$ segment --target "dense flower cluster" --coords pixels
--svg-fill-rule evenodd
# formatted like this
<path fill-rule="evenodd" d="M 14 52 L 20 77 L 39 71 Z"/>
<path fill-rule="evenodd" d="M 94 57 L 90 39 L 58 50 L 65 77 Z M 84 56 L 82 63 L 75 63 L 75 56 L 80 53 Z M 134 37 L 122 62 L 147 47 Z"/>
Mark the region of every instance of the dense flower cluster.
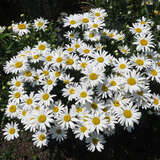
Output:
<path fill-rule="evenodd" d="M 11 73 L 17 75 L 11 80 L 9 100 L 6 109 L 6 116 L 12 118 L 18 118 L 23 125 L 25 130 L 33 133 L 34 146 L 41 147 L 47 145 L 49 138 L 60 142 L 67 138 L 67 131 L 71 129 L 75 137 L 85 141 L 89 150 L 93 152 L 96 150 L 100 151 L 104 148 L 103 144 L 106 142 L 105 137 L 114 134 L 116 125 L 121 125 L 126 130 L 130 132 L 134 129 L 134 125 L 139 123 L 143 109 L 145 110 L 151 108 L 159 112 L 160 108 L 160 96 L 152 92 L 150 88 L 150 83 L 154 81 L 157 85 L 160 81 L 160 56 L 156 51 L 156 45 L 153 38 L 151 26 L 153 22 L 143 17 L 139 19 L 129 27 L 129 31 L 133 36 L 133 41 L 131 46 L 127 46 L 125 34 L 116 30 L 110 30 L 105 27 L 105 19 L 108 15 L 104 9 L 96 8 L 87 13 L 70 15 L 64 18 L 64 26 L 70 29 L 63 35 L 68 39 L 68 43 L 63 46 L 51 50 L 51 44 L 44 41 L 38 41 L 36 45 L 32 47 L 28 46 L 19 52 L 17 56 L 8 61 L 4 67 L 5 73 Z M 17 123 L 8 123 L 4 129 L 5 139 L 9 140 L 19 137 Z M 26 22 L 17 24 L 13 24 L 13 31 L 20 36 L 30 33 L 29 26 Z M 101 41 L 102 38 L 106 41 L 112 41 L 120 44 L 117 49 L 119 54 L 110 53 Z M 35 30 L 46 30 L 48 21 L 40 18 L 34 21 Z"/>

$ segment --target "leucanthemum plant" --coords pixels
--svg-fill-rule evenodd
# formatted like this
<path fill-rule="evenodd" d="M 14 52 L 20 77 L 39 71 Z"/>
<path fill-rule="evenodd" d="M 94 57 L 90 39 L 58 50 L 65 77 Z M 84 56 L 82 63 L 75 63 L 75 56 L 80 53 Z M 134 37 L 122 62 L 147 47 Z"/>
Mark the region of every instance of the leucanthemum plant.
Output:
<path fill-rule="evenodd" d="M 160 74 L 159 70 L 160 62 L 160 57 L 157 50 L 158 47 L 153 34 L 152 21 L 144 17 L 138 19 L 127 29 L 130 34 L 131 43 L 128 43 L 127 35 L 121 31 L 114 29 L 108 29 L 105 24 L 108 15 L 104 9 L 97 8 L 82 14 L 75 14 L 67 16 L 63 19 L 64 26 L 67 32 L 63 35 L 65 40 L 62 46 L 57 47 L 53 47 L 49 40 L 38 39 L 35 45 L 25 47 L 20 51 L 9 61 L 7 61 L 4 67 L 4 71 L 14 75 L 11 81 L 10 86 L 8 105 L 6 106 L 5 115 L 11 119 L 15 119 L 24 126 L 24 130 L 32 133 L 33 144 L 40 148 L 47 145 L 50 139 L 60 142 L 67 139 L 68 130 L 72 132 L 74 136 L 80 140 L 86 142 L 87 149 L 93 152 L 96 150 L 101 151 L 107 141 L 107 137 L 116 133 L 116 126 L 118 125 L 131 132 L 139 122 L 144 110 L 151 109 L 155 111 L 159 111 L 160 103 L 160 96 L 153 91 L 150 87 L 153 83 L 160 84 Z M 42 18 L 38 18 L 32 23 L 22 22 L 12 25 L 13 33 L 23 36 L 32 32 L 30 28 L 36 32 L 40 31 L 45 32 L 49 24 L 48 21 Z M 18 137 L 18 124 L 12 122 L 7 124 L 3 130 L 5 140 L 11 140 Z M 108 46 L 105 44 L 109 44 L 115 48 Z"/>

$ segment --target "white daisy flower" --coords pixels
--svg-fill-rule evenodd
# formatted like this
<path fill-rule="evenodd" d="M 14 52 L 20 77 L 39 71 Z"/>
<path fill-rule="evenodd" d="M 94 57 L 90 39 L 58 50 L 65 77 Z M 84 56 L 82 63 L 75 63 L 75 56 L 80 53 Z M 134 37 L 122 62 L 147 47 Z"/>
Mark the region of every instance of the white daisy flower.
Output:
<path fill-rule="evenodd" d="M 90 114 L 88 118 L 87 117 L 88 121 L 85 123 L 90 126 L 90 129 L 92 132 L 95 131 L 99 134 L 99 132 L 105 130 L 103 129 L 107 128 L 108 123 L 106 119 L 105 118 L 105 113 L 101 111 L 97 112 Z"/>
<path fill-rule="evenodd" d="M 104 19 L 107 15 L 106 11 L 104 9 L 100 8 L 93 8 L 89 11 L 92 13 L 94 17 L 95 18 L 100 19 L 98 20 Z"/>
<path fill-rule="evenodd" d="M 96 86 L 96 90 L 98 97 L 104 98 L 111 97 L 112 97 L 112 93 L 113 95 L 111 88 L 110 90 L 110 85 L 108 81 L 106 79 L 103 83 L 99 84 Z"/>
<path fill-rule="evenodd" d="M 17 117 L 18 112 L 19 108 L 17 104 L 15 103 L 9 102 L 5 110 L 5 115 L 8 117 L 13 118 Z"/>
<path fill-rule="evenodd" d="M 100 153 L 102 150 L 103 149 L 104 149 L 103 143 L 104 144 L 106 142 L 103 135 L 99 134 L 98 134 L 95 132 L 93 132 L 90 136 L 90 137 L 86 139 L 86 143 L 89 143 L 87 144 L 88 150 L 91 150 L 89 151 L 93 152 L 97 149 Z"/>
<path fill-rule="evenodd" d="M 61 142 L 66 139 L 67 139 L 67 130 L 65 129 L 60 128 L 62 127 L 55 126 L 57 127 L 53 126 L 54 127 L 50 128 L 49 133 L 51 135 L 51 139 L 55 139 L 56 141 Z"/>
<path fill-rule="evenodd" d="M 44 54 L 50 51 L 50 46 L 47 42 L 43 41 L 42 43 L 42 41 L 38 41 L 38 43 L 39 44 L 35 45 L 34 49 L 37 49 L 40 53 Z"/>
<path fill-rule="evenodd" d="M 48 126 L 49 128 L 51 127 L 51 123 L 52 123 L 54 122 L 53 117 L 55 115 L 53 115 L 51 110 L 47 109 L 41 109 L 39 110 L 33 111 L 32 114 L 33 118 L 31 119 L 31 123 L 32 121 L 35 125 L 36 123 L 36 127 L 41 130 L 46 130 Z"/>
<path fill-rule="evenodd" d="M 12 90 L 14 91 L 9 91 L 10 95 L 9 96 L 9 101 L 14 102 L 12 103 L 17 103 L 17 104 L 21 102 L 23 98 L 24 94 L 25 96 L 25 91 L 23 89 L 22 87 L 22 89 Z"/>
<path fill-rule="evenodd" d="M 68 31 L 64 34 L 64 38 L 65 37 L 70 40 L 76 40 L 78 38 L 79 34 L 80 33 L 73 30 L 72 31 Z"/>
<path fill-rule="evenodd" d="M 153 106 L 154 110 L 159 111 L 160 111 L 160 95 L 153 93 L 152 95 L 151 102 L 151 106 Z"/>
<path fill-rule="evenodd" d="M 87 69 L 81 72 L 84 74 L 86 75 L 79 80 L 83 83 L 85 80 L 85 83 L 89 84 L 88 85 L 93 87 L 94 86 L 95 86 L 100 83 L 103 83 L 103 81 L 105 78 L 104 69 L 100 67 L 96 67 L 93 65 L 90 66 L 86 68 Z"/>
<path fill-rule="evenodd" d="M 18 130 L 19 132 L 18 125 L 17 123 L 10 122 L 12 123 L 7 123 L 5 127 L 2 131 L 3 131 L 4 138 L 8 141 L 12 140 L 19 137 Z"/>
<path fill-rule="evenodd" d="M 53 97 L 56 95 L 52 95 L 51 96 L 50 91 L 46 90 L 39 90 L 37 94 L 36 95 L 36 99 L 39 103 L 41 105 L 47 106 L 51 104 L 53 101 Z"/>
<path fill-rule="evenodd" d="M 88 41 L 88 40 L 92 41 L 96 41 L 96 42 L 100 40 L 101 36 L 99 32 L 95 30 L 86 30 L 85 32 L 84 30 L 83 38 Z"/>
<path fill-rule="evenodd" d="M 144 88 L 145 84 L 145 77 L 143 77 L 139 72 L 138 74 L 136 70 L 132 70 L 131 72 L 127 72 L 124 76 L 124 81 L 122 80 L 123 85 L 122 83 L 122 85 L 124 89 L 125 92 L 130 92 L 131 94 L 138 91 L 142 88 Z"/>
<path fill-rule="evenodd" d="M 91 88 L 90 90 L 86 85 L 85 87 L 85 83 L 84 85 L 80 86 L 79 85 L 76 89 L 76 94 L 77 100 L 76 104 L 80 103 L 85 104 L 87 102 L 92 102 L 93 97 L 92 99 L 93 92 Z"/>
<path fill-rule="evenodd" d="M 43 146 L 47 146 L 48 142 L 47 137 L 48 139 L 46 132 L 44 131 L 38 131 L 32 135 L 33 144 L 37 147 L 41 148 Z"/>
<path fill-rule="evenodd" d="M 72 15 L 65 17 L 63 21 L 64 21 L 64 27 L 69 26 L 71 28 L 75 28 L 79 26 L 80 25 L 80 21 L 79 17 L 80 19 L 79 15 L 75 14 L 73 15 Z"/>
<path fill-rule="evenodd" d="M 26 70 L 28 66 L 27 59 L 25 57 L 21 57 L 15 56 L 17 57 L 13 57 L 10 61 L 7 61 L 4 67 L 4 71 L 8 74 L 9 73 L 14 73 L 12 74 L 16 73 L 15 74 L 22 72 Z"/>
<path fill-rule="evenodd" d="M 49 110 L 50 108 L 55 117 L 59 116 L 64 112 L 65 108 L 61 101 L 60 100 L 55 102 L 49 106 Z"/>
<path fill-rule="evenodd" d="M 75 116 L 75 114 L 74 114 L 67 110 L 69 109 L 67 107 L 64 112 L 65 113 L 63 113 L 58 117 L 55 118 L 58 120 L 56 120 L 58 124 L 63 129 L 67 129 L 71 128 L 71 129 L 75 128 L 75 126 L 78 121 L 78 120 Z"/>
<path fill-rule="evenodd" d="M 135 36 L 136 41 L 132 43 L 138 46 L 136 47 L 137 51 L 144 51 L 142 52 L 146 51 L 150 51 L 152 47 L 153 48 L 154 48 L 153 37 L 153 35 L 149 33 L 146 35 L 147 34 L 142 34 Z"/>
<path fill-rule="evenodd" d="M 146 57 L 145 55 L 141 54 L 142 55 L 138 54 L 136 55 L 134 55 L 130 57 L 130 62 L 132 67 L 134 67 L 138 70 L 146 69 L 150 67 L 151 63 L 151 60 Z"/>
<path fill-rule="evenodd" d="M 134 26 L 129 28 L 131 29 L 130 30 L 132 34 L 136 34 L 137 35 L 142 34 L 146 34 L 150 33 L 150 28 L 151 27 L 147 26 L 142 25 L 144 24 L 136 23 L 131 24 Z"/>
<path fill-rule="evenodd" d="M 155 80 L 159 83 L 160 83 L 160 71 L 158 65 L 154 64 L 152 64 L 151 68 L 148 69 L 147 72 L 146 72 L 148 77 L 147 78 L 147 79 L 151 79 L 152 81 Z"/>
<path fill-rule="evenodd" d="M 114 72 L 122 74 L 122 75 L 130 71 L 131 67 L 130 65 L 130 61 L 128 61 L 128 60 L 123 58 L 122 56 L 121 58 L 117 59 L 115 59 L 113 64 L 114 66 L 113 70 Z"/>
<path fill-rule="evenodd" d="M 128 46 L 126 45 L 122 45 L 124 46 L 119 46 L 118 48 L 123 55 L 128 55 L 130 52 L 130 50 Z"/>
<path fill-rule="evenodd" d="M 134 128 L 134 123 L 138 124 L 139 122 L 139 120 L 141 116 L 141 111 L 140 113 L 138 109 L 134 107 L 132 102 L 129 102 L 131 103 L 125 106 L 121 107 L 121 109 L 119 113 L 117 113 L 118 118 L 118 122 L 123 126 L 129 131 L 131 131 L 132 128 Z"/>
<path fill-rule="evenodd" d="M 22 78 L 18 77 L 13 77 L 11 80 L 10 89 L 14 90 L 21 89 L 22 89 L 24 84 Z"/>
<path fill-rule="evenodd" d="M 35 106 L 37 105 L 36 98 L 36 96 L 33 91 L 32 93 L 31 91 L 30 95 L 25 94 L 24 96 L 23 94 L 22 103 L 21 101 L 21 106 L 23 106 L 23 109 L 28 110 L 32 110 L 34 107 Z"/>
<path fill-rule="evenodd" d="M 13 33 L 14 32 L 16 33 L 20 36 L 24 36 L 22 35 L 30 33 L 29 27 L 29 23 L 28 25 L 26 21 L 25 22 L 21 22 L 17 24 L 12 24 Z"/>
<path fill-rule="evenodd" d="M 41 17 L 36 19 L 35 18 L 33 26 L 38 32 L 38 30 L 42 30 L 45 31 L 47 27 L 48 22 L 49 24 L 48 20 L 45 20 L 45 19 Z"/>
<path fill-rule="evenodd" d="M 66 85 L 65 88 L 62 89 L 63 94 L 61 94 L 65 97 L 68 97 L 68 100 L 71 101 L 74 99 L 76 99 L 77 95 L 76 93 L 77 91 L 77 85 L 70 84 L 72 85 Z"/>
<path fill-rule="evenodd" d="M 74 129 L 74 131 L 73 131 L 75 135 L 75 138 L 79 138 L 81 140 L 85 139 L 83 138 L 88 138 L 89 136 L 90 131 L 91 133 L 90 128 L 88 125 L 82 124 L 78 124 Z"/>

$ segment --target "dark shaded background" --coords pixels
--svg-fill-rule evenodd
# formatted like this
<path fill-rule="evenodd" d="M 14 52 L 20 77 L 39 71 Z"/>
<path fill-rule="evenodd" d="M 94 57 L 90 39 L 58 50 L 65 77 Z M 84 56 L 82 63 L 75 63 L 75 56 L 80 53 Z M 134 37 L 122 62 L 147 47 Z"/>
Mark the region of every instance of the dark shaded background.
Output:
<path fill-rule="evenodd" d="M 1 18 L 0 25 L 7 25 L 11 24 L 12 19 L 13 20 L 18 22 L 20 19 L 20 14 L 24 13 L 28 19 L 31 19 L 41 17 L 39 16 L 46 18 L 50 20 L 55 20 L 58 16 L 60 12 L 64 11 L 70 13 L 78 11 L 80 11 L 81 6 L 79 3 L 80 0 L 74 0 L 76 1 L 70 0 L 0 0 L 0 12 Z"/>

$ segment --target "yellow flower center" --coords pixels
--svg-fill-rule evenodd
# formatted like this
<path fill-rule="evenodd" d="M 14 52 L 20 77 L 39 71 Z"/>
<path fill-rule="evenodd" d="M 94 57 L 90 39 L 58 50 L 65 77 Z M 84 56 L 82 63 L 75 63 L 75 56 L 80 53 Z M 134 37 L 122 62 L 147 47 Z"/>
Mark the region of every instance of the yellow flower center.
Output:
<path fill-rule="evenodd" d="M 72 65 L 74 62 L 74 60 L 70 58 L 66 60 L 66 64 L 68 65 Z"/>
<path fill-rule="evenodd" d="M 14 134 L 15 133 L 15 129 L 14 128 L 10 128 L 9 132 L 10 134 Z"/>
<path fill-rule="evenodd" d="M 69 84 L 71 82 L 69 80 L 65 80 L 64 82 L 65 84 Z"/>
<path fill-rule="evenodd" d="M 58 77 L 62 74 L 61 73 L 60 71 L 56 71 L 55 74 L 56 77 Z"/>
<path fill-rule="evenodd" d="M 39 137 L 39 140 L 42 141 L 46 139 L 46 136 L 43 134 L 42 133 Z"/>
<path fill-rule="evenodd" d="M 154 98 L 154 102 L 152 102 L 156 105 L 160 104 L 159 103 L 159 100 L 156 98 Z"/>
<path fill-rule="evenodd" d="M 91 80 L 96 80 L 98 77 L 99 76 L 95 73 L 91 73 L 90 72 L 89 77 Z"/>
<path fill-rule="evenodd" d="M 70 94 L 74 94 L 75 92 L 75 91 L 72 87 L 69 91 Z"/>
<path fill-rule="evenodd" d="M 142 46 L 147 46 L 148 45 L 148 41 L 144 39 L 142 39 L 141 38 L 140 43 Z"/>
<path fill-rule="evenodd" d="M 62 130 L 61 129 L 57 129 L 56 132 L 57 134 L 61 134 L 62 132 Z"/>
<path fill-rule="evenodd" d="M 48 100 L 49 99 L 49 95 L 50 94 L 47 93 L 43 94 L 42 99 L 44 100 Z"/>
<path fill-rule="evenodd" d="M 104 62 L 104 58 L 103 57 L 99 57 L 98 56 L 97 61 L 100 63 Z"/>
<path fill-rule="evenodd" d="M 87 18 L 83 18 L 82 21 L 84 23 L 88 23 L 89 21 L 89 19 Z"/>
<path fill-rule="evenodd" d="M 32 104 L 32 99 L 30 98 L 28 98 L 26 102 L 28 106 L 29 105 Z"/>
<path fill-rule="evenodd" d="M 94 145 L 97 145 L 99 141 L 97 138 L 93 138 L 92 141 Z"/>
<path fill-rule="evenodd" d="M 107 119 L 110 124 L 111 117 L 110 116 L 106 116 L 105 119 Z"/>
<path fill-rule="evenodd" d="M 146 22 L 145 21 L 141 21 L 141 24 L 146 24 Z"/>
<path fill-rule="evenodd" d="M 65 115 L 64 117 L 64 121 L 67 122 L 69 122 L 71 120 L 71 116 L 69 115 Z"/>
<path fill-rule="evenodd" d="M 14 95 L 15 98 L 19 98 L 21 96 L 20 92 L 16 92 Z"/>
<path fill-rule="evenodd" d="M 16 112 L 16 106 L 15 105 L 11 105 L 10 107 L 9 105 L 9 110 L 11 113 Z"/>
<path fill-rule="evenodd" d="M 100 124 L 100 119 L 98 117 L 94 117 L 92 120 L 92 122 L 95 126 L 96 125 Z"/>
<path fill-rule="evenodd" d="M 80 97 L 85 98 L 87 97 L 87 92 L 84 91 L 80 93 Z"/>
<path fill-rule="evenodd" d="M 50 79 L 48 79 L 47 82 L 48 85 L 50 85 L 54 82 Z"/>
<path fill-rule="evenodd" d="M 76 112 L 80 113 L 81 111 L 82 113 L 82 108 L 81 107 L 77 107 L 76 110 Z"/>
<path fill-rule="evenodd" d="M 47 47 L 43 44 L 42 44 L 38 46 L 38 49 L 41 50 L 45 50 L 46 48 Z"/>
<path fill-rule="evenodd" d="M 114 105 L 115 107 L 119 107 L 120 105 L 119 101 L 115 100 L 114 101 Z"/>
<path fill-rule="evenodd" d="M 126 68 L 126 64 L 120 64 L 120 69 L 125 69 Z"/>
<path fill-rule="evenodd" d="M 58 57 L 56 60 L 57 63 L 59 63 L 63 61 L 63 58 L 62 57 Z"/>
<path fill-rule="evenodd" d="M 73 48 L 68 48 L 67 51 L 72 52 L 73 50 Z"/>
<path fill-rule="evenodd" d="M 43 114 L 38 117 L 38 122 L 43 123 L 45 122 L 47 118 L 46 115 Z"/>
<path fill-rule="evenodd" d="M 86 54 L 87 54 L 91 51 L 89 49 L 85 49 L 82 51 Z"/>
<path fill-rule="evenodd" d="M 108 87 L 106 85 L 102 85 L 102 86 L 101 90 L 105 92 L 109 91 L 108 90 Z"/>
<path fill-rule="evenodd" d="M 143 96 L 144 92 L 142 91 L 138 91 L 137 93 L 139 96 Z"/>
<path fill-rule="evenodd" d="M 37 24 L 38 27 L 41 27 L 45 24 L 41 21 L 39 21 Z"/>
<path fill-rule="evenodd" d="M 145 62 L 141 59 L 137 59 L 136 62 L 137 65 L 142 66 L 144 63 Z"/>
<path fill-rule="evenodd" d="M 29 71 L 25 71 L 25 76 L 28 77 L 32 76 L 32 73 Z"/>
<path fill-rule="evenodd" d="M 38 59 L 39 57 L 39 55 L 35 55 L 34 54 L 33 59 Z"/>
<path fill-rule="evenodd" d="M 82 68 L 86 68 L 87 64 L 86 62 L 82 62 L 81 65 Z"/>
<path fill-rule="evenodd" d="M 50 62 L 51 61 L 52 61 L 53 56 L 48 56 L 47 55 L 46 60 Z"/>
<path fill-rule="evenodd" d="M 49 74 L 49 71 L 45 70 L 44 72 L 43 70 L 43 74 L 46 76 L 50 75 Z"/>
<path fill-rule="evenodd" d="M 131 118 L 132 116 L 132 112 L 129 110 L 124 110 L 123 113 L 126 118 Z"/>
<path fill-rule="evenodd" d="M 101 13 L 97 12 L 96 11 L 95 16 L 99 17 L 101 15 L 99 14 Z"/>
<path fill-rule="evenodd" d="M 127 81 L 129 85 L 135 85 L 136 84 L 136 80 L 134 78 L 130 77 L 130 79 L 129 77 Z"/>
<path fill-rule="evenodd" d="M 70 34 L 69 36 L 70 38 L 74 38 L 74 34 Z"/>
<path fill-rule="evenodd" d="M 125 49 L 120 50 L 124 53 L 127 53 L 127 50 Z"/>
<path fill-rule="evenodd" d="M 54 113 L 57 113 L 59 110 L 58 106 L 54 106 L 53 109 L 52 109 Z"/>
<path fill-rule="evenodd" d="M 93 38 L 94 37 L 94 33 L 89 33 L 89 38 Z"/>
<path fill-rule="evenodd" d="M 71 20 L 70 23 L 72 25 L 76 24 L 76 21 L 75 20 Z"/>
<path fill-rule="evenodd" d="M 15 68 L 21 68 L 23 65 L 24 64 L 20 61 L 19 61 L 15 63 Z"/>
<path fill-rule="evenodd" d="M 82 126 L 80 129 L 81 132 L 83 133 L 88 129 L 84 126 Z"/>
<path fill-rule="evenodd" d="M 116 86 L 118 84 L 113 80 L 111 81 L 110 82 L 111 87 L 112 86 Z"/>
<path fill-rule="evenodd" d="M 22 112 L 23 117 L 24 116 L 25 116 L 27 112 L 24 110 Z"/>
<path fill-rule="evenodd" d="M 98 107 L 98 105 L 97 104 L 93 102 L 91 105 L 91 106 L 95 111 Z"/>
<path fill-rule="evenodd" d="M 16 81 L 15 86 L 18 87 L 21 85 L 21 81 Z"/>
<path fill-rule="evenodd" d="M 109 110 L 106 108 L 101 109 L 104 111 L 102 112 L 107 112 Z"/>
<path fill-rule="evenodd" d="M 113 38 L 115 36 L 113 35 L 115 34 L 111 33 L 110 32 L 109 37 Z"/>
<path fill-rule="evenodd" d="M 24 24 L 18 24 L 18 29 L 26 29 L 26 25 Z"/>
<path fill-rule="evenodd" d="M 143 29 L 139 28 L 134 29 L 137 31 L 135 32 L 141 33 L 143 31 L 141 30 Z"/>
<path fill-rule="evenodd" d="M 152 70 L 151 73 L 153 76 L 157 76 L 158 72 L 156 70 Z"/>
<path fill-rule="evenodd" d="M 98 24 L 93 24 L 93 28 L 98 28 Z"/>
<path fill-rule="evenodd" d="M 75 44 L 75 48 L 79 48 L 81 46 L 79 44 Z"/>
<path fill-rule="evenodd" d="M 38 110 L 40 110 L 40 106 L 36 106 L 35 109 L 36 110 L 40 111 Z"/>

